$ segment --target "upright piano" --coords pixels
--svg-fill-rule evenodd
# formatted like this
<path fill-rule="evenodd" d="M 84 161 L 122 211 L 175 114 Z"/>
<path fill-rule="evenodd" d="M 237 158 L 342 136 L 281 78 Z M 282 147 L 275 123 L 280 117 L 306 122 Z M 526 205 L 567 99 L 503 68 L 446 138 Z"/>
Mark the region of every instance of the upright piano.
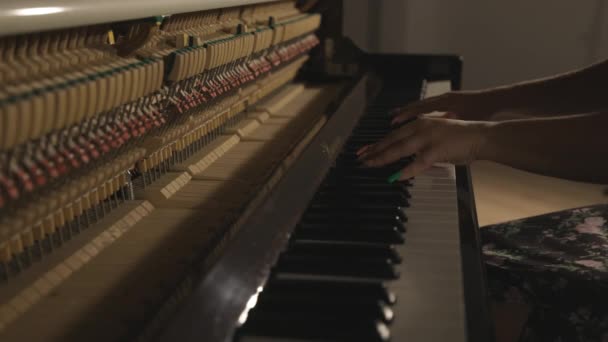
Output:
<path fill-rule="evenodd" d="M 419 99 L 460 88 L 462 62 L 458 56 L 366 54 L 342 35 L 342 0 L 303 1 L 237 0 L 57 1 L 13 0 L 0 3 L 0 341 L 492 341 L 493 335 L 486 294 L 470 174 L 466 166 L 438 165 L 409 181 L 390 183 L 386 179 L 414 159 L 413 155 L 383 169 L 362 168 L 354 152 L 392 131 L 390 110 Z"/>

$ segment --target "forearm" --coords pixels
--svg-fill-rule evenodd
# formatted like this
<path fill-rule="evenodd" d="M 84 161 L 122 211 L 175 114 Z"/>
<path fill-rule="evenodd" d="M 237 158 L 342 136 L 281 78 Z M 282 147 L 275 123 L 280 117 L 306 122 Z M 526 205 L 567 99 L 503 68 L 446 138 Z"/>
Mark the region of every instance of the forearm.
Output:
<path fill-rule="evenodd" d="M 585 68 L 555 76 L 491 89 L 483 91 L 484 95 L 496 99 L 495 102 L 504 104 L 514 111 L 525 112 L 529 114 L 542 116 L 570 114 L 597 111 L 608 107 L 608 98 L 605 91 L 605 84 L 608 79 L 608 61 L 604 61 Z"/>
<path fill-rule="evenodd" d="M 598 113 L 575 115 L 556 118 L 547 118 L 505 121 L 489 124 L 485 130 L 483 142 L 480 146 L 478 154 L 478 159 L 490 160 L 528 171 L 557 177 L 590 182 L 608 183 L 608 147 L 606 131 L 608 127 L 608 114 Z"/>

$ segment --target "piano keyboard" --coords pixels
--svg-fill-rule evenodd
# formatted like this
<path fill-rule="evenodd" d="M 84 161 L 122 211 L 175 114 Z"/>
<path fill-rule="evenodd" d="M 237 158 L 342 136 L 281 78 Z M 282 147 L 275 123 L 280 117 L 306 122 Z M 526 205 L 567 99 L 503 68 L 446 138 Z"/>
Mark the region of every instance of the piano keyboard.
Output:
<path fill-rule="evenodd" d="M 280 256 L 254 307 L 248 312 L 245 324 L 237 331 L 237 340 L 248 341 L 250 337 L 298 340 L 351 340 L 384 341 L 393 340 L 438 341 L 443 340 L 464 341 L 465 330 L 463 294 L 460 261 L 454 167 L 436 168 L 412 180 L 396 184 L 388 184 L 388 177 L 408 164 L 411 158 L 406 158 L 391 166 L 379 169 L 362 168 L 357 160 L 356 151 L 363 146 L 379 140 L 391 130 L 389 111 L 411 99 L 413 90 L 391 89 L 380 94 L 359 121 L 290 237 L 288 245 Z"/>

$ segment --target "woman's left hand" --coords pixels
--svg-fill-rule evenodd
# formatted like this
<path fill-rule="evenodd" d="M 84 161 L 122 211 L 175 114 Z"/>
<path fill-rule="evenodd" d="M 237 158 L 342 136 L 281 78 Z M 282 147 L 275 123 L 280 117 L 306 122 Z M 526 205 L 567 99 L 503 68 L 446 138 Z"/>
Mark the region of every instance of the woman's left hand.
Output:
<path fill-rule="evenodd" d="M 357 153 L 361 162 L 367 167 L 379 167 L 395 162 L 404 157 L 416 154 L 416 159 L 402 171 L 399 180 L 404 180 L 415 176 L 427 169 L 437 162 L 448 162 L 456 164 L 468 164 L 479 157 L 480 150 L 484 144 L 487 129 L 493 123 L 478 121 L 466 121 L 441 118 L 420 117 L 415 120 L 393 131 L 380 141 L 374 144 L 363 147 Z"/>

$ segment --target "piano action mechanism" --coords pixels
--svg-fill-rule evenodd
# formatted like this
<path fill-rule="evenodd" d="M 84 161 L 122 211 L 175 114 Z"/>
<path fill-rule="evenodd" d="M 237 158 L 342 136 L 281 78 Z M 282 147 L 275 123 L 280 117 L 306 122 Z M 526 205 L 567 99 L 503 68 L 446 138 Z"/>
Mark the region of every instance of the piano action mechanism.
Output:
<path fill-rule="evenodd" d="M 101 2 L 96 6 L 59 1 L 52 7 L 27 7 L 27 3 L 0 5 L 0 167 L 0 341 L 214 340 L 306 339 L 339 340 L 438 340 L 446 336 L 454 340 L 485 341 L 490 337 L 468 171 L 448 166 L 401 185 L 385 184 L 388 169 L 368 170 L 357 168 L 352 151 L 389 131 L 387 111 L 420 96 L 422 84 L 459 87 L 460 59 L 449 56 L 388 56 L 363 54 L 340 36 L 340 1 L 321 1 L 312 12 L 302 12 L 294 1 L 153 1 L 134 13 L 130 3 Z"/>

